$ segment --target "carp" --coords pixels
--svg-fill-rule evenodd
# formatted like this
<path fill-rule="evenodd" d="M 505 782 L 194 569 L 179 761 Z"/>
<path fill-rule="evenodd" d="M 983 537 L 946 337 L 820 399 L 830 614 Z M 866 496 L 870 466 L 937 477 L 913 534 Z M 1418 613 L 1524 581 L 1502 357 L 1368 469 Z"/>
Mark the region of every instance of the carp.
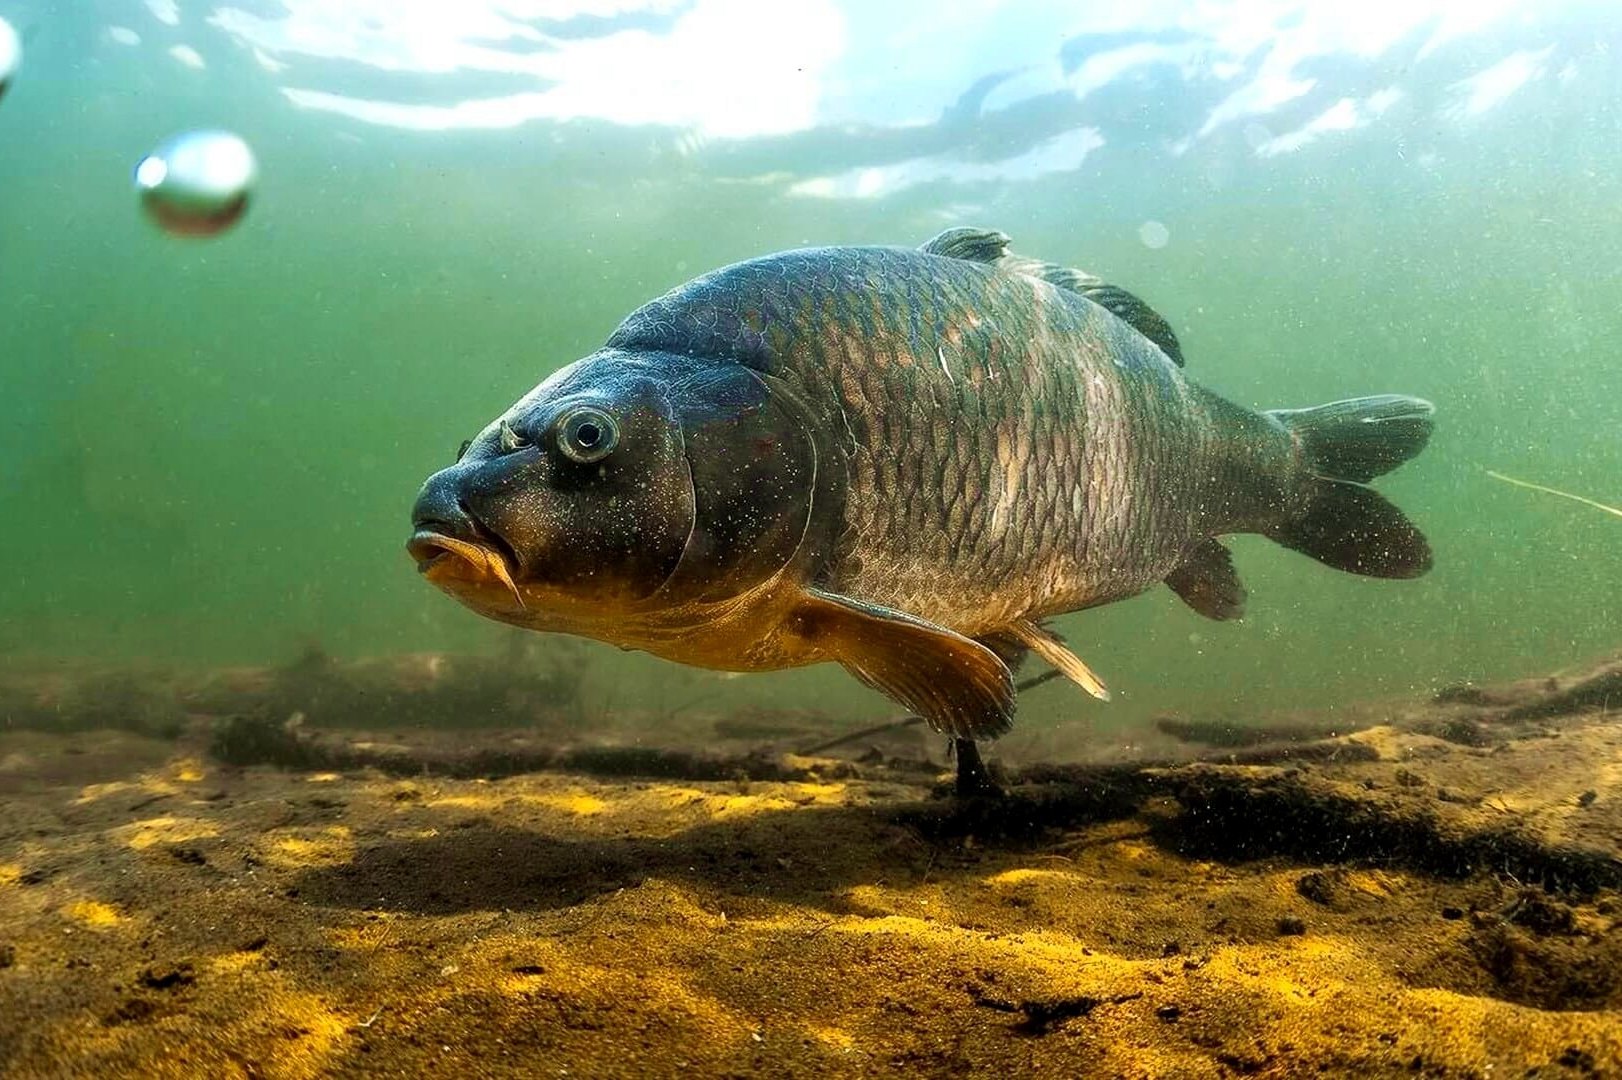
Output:
<path fill-rule="evenodd" d="M 711 271 L 632 312 L 600 349 L 552 374 L 488 425 L 420 489 L 407 548 L 428 580 L 481 615 L 530 629 L 586 636 L 686 664 L 727 671 L 760 671 L 833 661 L 954 739 L 961 794 L 993 789 L 975 746 L 1008 730 L 1016 707 L 1012 668 L 1032 652 L 1098 698 L 1109 696 L 1102 680 L 1045 623 L 1050 617 L 1125 599 L 1163 582 L 1199 614 L 1218 620 L 1240 616 L 1246 595 L 1220 536 L 1255 532 L 1340 570 L 1383 578 L 1415 578 L 1432 565 L 1423 534 L 1368 483 L 1419 453 L 1432 433 L 1432 404 L 1392 393 L 1304 408 L 1254 412 L 1185 378 L 1181 345 L 1168 322 L 1135 295 L 1081 271 L 1016 255 L 1000 231 L 957 227 L 920 247 L 842 246 L 785 251 Z"/>

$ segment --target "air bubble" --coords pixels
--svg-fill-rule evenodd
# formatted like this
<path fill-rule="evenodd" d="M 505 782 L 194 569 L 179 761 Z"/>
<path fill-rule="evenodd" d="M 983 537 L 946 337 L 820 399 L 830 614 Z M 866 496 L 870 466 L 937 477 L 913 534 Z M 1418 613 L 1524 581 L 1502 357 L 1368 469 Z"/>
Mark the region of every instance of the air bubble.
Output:
<path fill-rule="evenodd" d="M 183 133 L 165 141 L 137 164 L 133 178 L 146 213 L 162 228 L 175 235 L 208 236 L 217 234 L 233 226 L 245 213 L 258 168 L 247 142 L 235 134 L 217 130 L 202 130 Z"/>
<path fill-rule="evenodd" d="M 1170 232 L 1166 225 L 1156 220 L 1148 220 L 1141 225 L 1138 231 L 1141 242 L 1150 249 L 1160 249 L 1166 247 L 1170 238 Z"/>
<path fill-rule="evenodd" d="M 0 97 L 3 97 L 22 62 L 22 48 L 20 40 L 16 32 L 6 20 L 0 17 Z"/>

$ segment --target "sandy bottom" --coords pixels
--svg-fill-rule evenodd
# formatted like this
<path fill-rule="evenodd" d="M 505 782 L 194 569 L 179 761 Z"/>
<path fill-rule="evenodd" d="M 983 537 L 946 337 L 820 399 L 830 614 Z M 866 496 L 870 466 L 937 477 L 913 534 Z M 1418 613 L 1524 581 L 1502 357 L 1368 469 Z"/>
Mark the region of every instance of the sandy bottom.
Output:
<path fill-rule="evenodd" d="M 300 1076 L 366 1073 L 462 1076 L 888 1075 L 1553 1077 L 1622 1075 L 1622 724 L 1584 709 L 1571 716 L 1518 721 L 1479 740 L 1424 734 L 1421 722 L 1375 727 L 1281 765 L 1206 764 L 1072 776 L 1062 797 L 1024 798 L 978 813 L 955 812 L 920 770 L 829 766 L 795 781 L 643 781 L 546 772 L 484 780 L 219 765 L 198 745 L 115 732 L 0 733 L 0 1067 L 7 1075 Z M 1449 707 L 1491 722 L 1491 701 L 1467 696 Z"/>

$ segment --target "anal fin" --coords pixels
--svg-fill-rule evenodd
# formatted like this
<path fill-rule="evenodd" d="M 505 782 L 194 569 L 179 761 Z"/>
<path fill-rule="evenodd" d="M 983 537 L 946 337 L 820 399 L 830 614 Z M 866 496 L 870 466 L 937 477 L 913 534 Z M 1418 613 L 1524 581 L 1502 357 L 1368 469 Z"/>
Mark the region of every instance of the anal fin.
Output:
<path fill-rule="evenodd" d="M 1218 621 L 1237 619 L 1243 615 L 1247 592 L 1235 571 L 1229 550 L 1215 539 L 1208 539 L 1192 548 L 1182 564 L 1165 579 L 1165 583 L 1189 606 L 1202 615 Z"/>
<path fill-rule="evenodd" d="M 1020 619 L 1009 625 L 1007 632 L 1068 678 L 1099 700 L 1110 701 L 1111 695 L 1101 679 L 1077 656 L 1066 646 L 1058 634 L 1027 619 Z"/>
<path fill-rule="evenodd" d="M 936 730 L 961 739 L 989 739 L 1005 732 L 1011 727 L 1016 693 L 1008 666 L 990 648 L 944 627 L 896 610 L 809 588 L 791 613 L 792 628 L 823 654 L 840 662 L 853 676 L 920 715 Z"/>

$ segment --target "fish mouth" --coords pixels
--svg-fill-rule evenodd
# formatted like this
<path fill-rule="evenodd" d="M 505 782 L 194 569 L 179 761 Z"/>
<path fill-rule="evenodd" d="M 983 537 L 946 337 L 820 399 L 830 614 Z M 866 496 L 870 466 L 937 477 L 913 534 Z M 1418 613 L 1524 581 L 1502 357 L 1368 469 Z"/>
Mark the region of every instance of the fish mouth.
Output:
<path fill-rule="evenodd" d="M 450 528 L 431 521 L 420 522 L 406 545 L 408 554 L 416 561 L 418 572 L 437 585 L 446 579 L 481 580 L 496 579 L 509 591 L 521 609 L 526 606 L 513 574 L 513 568 L 517 566 L 516 556 L 497 536 L 481 536 L 476 540 L 459 539 L 441 530 Z"/>

